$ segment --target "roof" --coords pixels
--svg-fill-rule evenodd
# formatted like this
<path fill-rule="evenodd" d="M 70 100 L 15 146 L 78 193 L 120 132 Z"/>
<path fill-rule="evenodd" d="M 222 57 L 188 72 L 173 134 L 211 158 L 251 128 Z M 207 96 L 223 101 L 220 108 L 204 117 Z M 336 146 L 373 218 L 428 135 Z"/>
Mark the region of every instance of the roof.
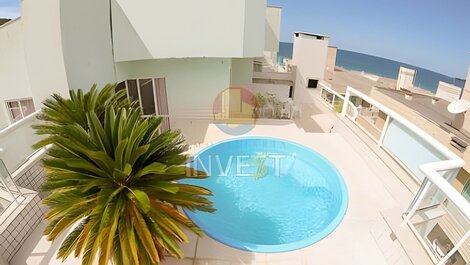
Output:
<path fill-rule="evenodd" d="M 316 37 L 324 37 L 329 38 L 329 36 L 327 35 L 315 33 L 306 32 L 302 31 L 296 31 L 298 32 L 294 32 L 294 34 L 300 34 Z"/>
<path fill-rule="evenodd" d="M 12 19 L 4 18 L 0 18 L 0 25 L 4 24 L 10 21 Z"/>

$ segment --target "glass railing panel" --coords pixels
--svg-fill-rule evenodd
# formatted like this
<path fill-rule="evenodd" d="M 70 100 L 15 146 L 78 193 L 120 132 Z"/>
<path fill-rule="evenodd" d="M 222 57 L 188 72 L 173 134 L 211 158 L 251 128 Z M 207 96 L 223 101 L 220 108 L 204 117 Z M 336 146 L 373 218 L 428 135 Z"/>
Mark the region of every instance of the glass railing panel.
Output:
<path fill-rule="evenodd" d="M 383 142 L 383 146 L 404 165 L 421 181 L 424 179 L 424 173 L 419 168 L 420 165 L 443 160 L 447 160 L 447 158 L 438 150 L 429 143 L 425 141 L 419 136 L 408 128 L 395 120 L 391 119 L 384 136 Z"/>

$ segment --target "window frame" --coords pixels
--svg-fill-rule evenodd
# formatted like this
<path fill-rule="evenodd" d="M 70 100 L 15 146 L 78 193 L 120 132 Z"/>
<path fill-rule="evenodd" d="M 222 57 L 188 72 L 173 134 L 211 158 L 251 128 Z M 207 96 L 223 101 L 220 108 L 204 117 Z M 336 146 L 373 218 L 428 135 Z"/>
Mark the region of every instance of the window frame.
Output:
<path fill-rule="evenodd" d="M 129 97 L 128 82 L 130 80 L 135 80 L 137 85 L 138 102 L 141 109 L 143 110 L 141 94 L 140 87 L 140 80 L 147 79 L 151 79 L 152 85 L 152 90 L 154 101 L 155 115 L 161 116 L 164 117 L 169 117 L 169 115 L 165 115 L 159 114 L 158 109 L 158 105 L 156 93 L 155 80 L 161 78 L 165 79 L 165 90 L 167 87 L 167 82 L 166 77 L 142 77 L 138 78 L 130 78 L 123 81 L 120 81 L 125 83 L 125 88 L 128 99 L 131 100 L 130 95 Z M 148 117 L 152 115 L 147 115 L 143 114 L 144 117 Z M 168 103 L 168 95 L 167 97 L 167 105 Z"/>
<path fill-rule="evenodd" d="M 9 115 L 11 124 L 15 123 L 23 119 L 27 116 L 30 115 L 36 111 L 34 103 L 34 99 L 31 97 L 27 97 L 25 98 L 21 98 L 15 99 L 5 100 L 5 105 Z M 22 106 L 21 101 L 27 101 L 30 100 L 32 104 L 33 108 L 33 110 L 30 114 L 26 115 L 25 114 Z M 16 120 L 13 116 L 12 111 L 14 109 L 19 109 L 20 111 L 20 116 L 21 118 Z M 10 108 L 9 103 L 13 103 L 15 102 L 17 103 L 19 107 L 15 108 Z"/>
<path fill-rule="evenodd" d="M 130 96 L 129 91 L 128 81 L 133 80 L 137 81 L 136 82 L 137 88 L 138 102 L 140 107 L 142 111 L 142 116 L 145 117 L 149 117 L 153 115 L 156 115 L 165 119 L 164 120 L 163 122 L 168 123 L 168 127 L 169 131 L 171 129 L 170 122 L 170 117 L 169 106 L 170 104 L 168 98 L 168 87 L 167 78 L 165 77 L 157 76 L 155 77 L 147 77 L 131 78 L 121 81 L 120 83 L 124 82 L 124 85 L 126 93 L 128 99 L 131 100 Z M 140 87 L 140 80 L 144 80 L 142 79 L 151 79 L 152 85 L 154 102 L 155 114 L 153 114 L 147 115 L 143 114 L 143 110 L 141 94 Z M 160 114 L 158 108 L 157 93 L 156 88 L 155 79 L 164 79 L 165 87 L 166 105 L 168 109 L 168 114 Z"/>

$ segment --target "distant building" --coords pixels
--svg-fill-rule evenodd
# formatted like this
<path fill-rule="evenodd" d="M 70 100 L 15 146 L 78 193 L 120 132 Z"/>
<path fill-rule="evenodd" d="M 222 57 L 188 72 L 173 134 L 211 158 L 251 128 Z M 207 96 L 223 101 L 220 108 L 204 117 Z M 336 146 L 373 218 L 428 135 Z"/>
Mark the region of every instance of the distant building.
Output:
<path fill-rule="evenodd" d="M 294 35 L 293 54 L 292 63 L 296 68 L 295 86 L 293 99 L 297 102 L 305 102 L 312 101 L 313 97 L 309 91 L 309 90 L 317 88 L 319 81 L 323 79 L 327 62 L 328 47 L 329 37 L 325 35 L 305 32 L 295 32 Z"/>

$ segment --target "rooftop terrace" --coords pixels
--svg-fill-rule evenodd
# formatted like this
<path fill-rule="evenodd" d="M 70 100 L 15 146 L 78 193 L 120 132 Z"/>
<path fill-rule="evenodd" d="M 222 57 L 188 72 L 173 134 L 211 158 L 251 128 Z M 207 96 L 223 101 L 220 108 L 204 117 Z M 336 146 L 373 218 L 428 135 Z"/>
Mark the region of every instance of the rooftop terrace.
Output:
<path fill-rule="evenodd" d="M 443 264 L 450 257 L 457 262 L 449 264 L 464 264 L 470 260 L 469 223 L 470 206 L 450 185 L 446 180 L 451 181 L 462 164 L 461 160 L 443 146 L 398 114 L 356 90 L 349 87 L 345 97 L 354 96 L 370 103 L 369 110 L 356 108 L 352 103 L 343 104 L 344 98 L 323 83 L 318 90 L 314 90 L 316 102 L 301 105 L 301 116 L 292 120 L 258 120 L 253 129 L 244 135 L 277 137 L 294 141 L 311 148 L 326 157 L 336 166 L 343 176 L 349 192 L 349 203 L 346 215 L 336 230 L 322 240 L 304 249 L 283 253 L 254 253 L 237 250 L 222 244 L 206 236 L 202 238 L 190 237 L 190 243 L 183 246 L 186 257 L 183 261 L 170 258 L 162 264 L 377 264 Z M 45 225 L 43 221 L 31 234 L 26 234 L 21 247 L 12 252 L 10 264 L 62 264 L 55 257 L 61 241 L 50 243 L 41 235 Z M 179 117 L 171 122 L 182 130 L 191 146 L 188 152 L 193 153 L 210 144 L 233 137 L 220 130 L 212 120 L 203 119 L 189 120 Z M 37 154 L 13 174 L 16 181 L 30 169 L 36 167 L 41 154 Z M 63 264 L 80 264 L 79 259 L 69 258 Z M 387 115 L 378 117 L 371 115 L 376 109 Z M 332 111 L 343 109 L 344 116 Z M 31 142 L 17 143 L 27 145 Z"/>

